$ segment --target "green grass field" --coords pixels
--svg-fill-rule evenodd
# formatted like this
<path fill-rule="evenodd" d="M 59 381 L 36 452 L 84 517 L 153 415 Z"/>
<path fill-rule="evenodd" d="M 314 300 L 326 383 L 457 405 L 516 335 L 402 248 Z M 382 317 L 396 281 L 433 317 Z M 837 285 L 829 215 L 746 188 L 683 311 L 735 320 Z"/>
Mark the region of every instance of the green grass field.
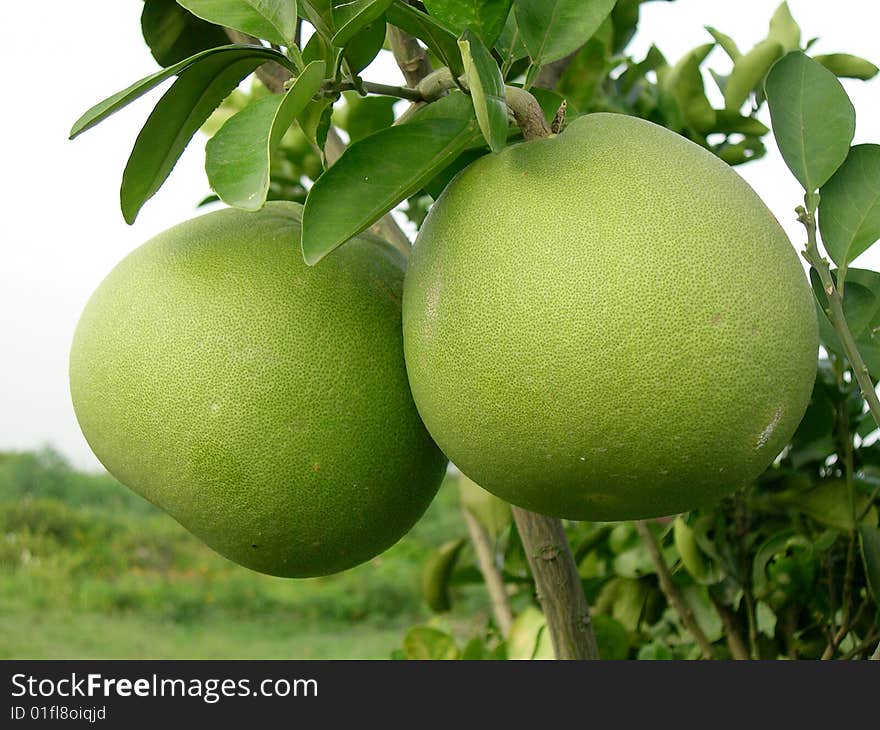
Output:
<path fill-rule="evenodd" d="M 442 542 L 465 534 L 454 489 L 445 484 L 429 511 L 412 532 L 391 549 L 369 563 L 336 576 L 298 581 L 267 577 L 237 566 L 212 552 L 169 517 L 104 474 L 78 474 L 53 452 L 0 454 L 0 658 L 386 658 L 399 646 L 408 626 L 431 620 L 418 589 L 423 559 Z M 478 587 L 465 592 L 443 624 L 466 634 L 485 624 L 489 609 Z"/>

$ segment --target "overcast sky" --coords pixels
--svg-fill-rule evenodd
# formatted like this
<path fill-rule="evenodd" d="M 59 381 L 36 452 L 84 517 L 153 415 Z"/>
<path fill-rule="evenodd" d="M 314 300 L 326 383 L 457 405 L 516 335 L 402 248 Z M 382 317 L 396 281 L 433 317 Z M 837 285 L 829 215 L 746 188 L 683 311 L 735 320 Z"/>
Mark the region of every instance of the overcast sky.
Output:
<path fill-rule="evenodd" d="M 157 68 L 139 36 L 140 0 L 93 0 L 81 2 L 48 2 L 0 2 L 0 26 L 5 30 L 0 56 L 5 73 L 0 132 L 3 167 L 0 177 L 0 432 L 0 450 L 37 448 L 50 443 L 82 468 L 99 467 L 77 427 L 67 385 L 67 359 L 74 326 L 90 294 L 117 262 L 143 241 L 194 214 L 194 204 L 209 191 L 203 170 L 204 142 L 193 142 L 160 192 L 144 208 L 133 228 L 125 225 L 118 207 L 119 180 L 134 138 L 161 90 L 141 100 L 74 142 L 66 141 L 70 125 L 88 106 Z M 671 61 L 709 38 L 701 26 L 710 24 L 731 35 L 744 50 L 762 38 L 777 0 L 678 0 L 672 3 L 655 2 L 644 6 L 642 31 L 631 47 L 635 55 L 643 54 L 653 40 Z M 851 51 L 880 63 L 877 35 L 880 17 L 876 0 L 838 0 L 833 3 L 793 0 L 789 3 L 807 37 L 822 36 L 815 52 Z M 798 247 L 802 236 L 791 214 L 800 193 L 774 148 L 765 159 L 739 169 L 783 223 Z M 859 114 L 856 142 L 880 142 L 880 83 L 846 82 Z M 396 68 L 385 59 L 367 70 L 369 79 L 401 83 Z M 858 264 L 880 269 L 880 252 L 866 254 Z M 724 72 L 728 64 L 719 50 L 709 64 Z"/>

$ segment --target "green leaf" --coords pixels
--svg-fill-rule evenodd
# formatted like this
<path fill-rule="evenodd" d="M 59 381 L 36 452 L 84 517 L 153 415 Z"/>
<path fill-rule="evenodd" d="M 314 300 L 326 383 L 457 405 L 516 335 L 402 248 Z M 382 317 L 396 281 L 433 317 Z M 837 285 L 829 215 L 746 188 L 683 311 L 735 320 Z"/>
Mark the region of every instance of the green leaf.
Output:
<path fill-rule="evenodd" d="M 535 66 L 541 65 L 563 58 L 577 49 L 589 40 L 612 11 L 616 0 L 515 0 L 515 15 L 524 43 Z"/>
<path fill-rule="evenodd" d="M 715 41 L 725 52 L 733 62 L 736 62 L 742 55 L 735 41 L 729 36 L 710 26 L 705 26 L 706 31 L 712 36 Z"/>
<path fill-rule="evenodd" d="M 380 18 L 364 26 L 346 43 L 343 54 L 351 72 L 355 74 L 368 66 L 375 58 L 383 47 L 386 35 L 386 23 L 384 17 Z"/>
<path fill-rule="evenodd" d="M 403 652 L 406 660 L 456 660 L 460 658 L 460 653 L 453 637 L 443 632 L 433 628 L 424 626 L 416 626 L 409 630 L 403 641 Z"/>
<path fill-rule="evenodd" d="M 819 213 L 819 224 L 823 243 L 831 259 L 840 267 L 845 267 L 877 241 L 880 237 L 880 145 L 866 144 L 852 147 L 844 163 L 821 189 Z"/>
<path fill-rule="evenodd" d="M 421 576 L 422 593 L 430 610 L 436 613 L 449 611 L 452 606 L 449 588 L 450 579 L 461 551 L 466 542 L 464 538 L 448 541 L 430 555 L 424 564 Z"/>
<path fill-rule="evenodd" d="M 750 94 L 759 87 L 772 66 L 785 53 L 782 45 L 773 40 L 766 40 L 759 43 L 746 54 L 737 59 L 732 71 L 725 84 L 724 95 L 726 109 L 733 111 L 738 111 L 748 99 Z"/>
<path fill-rule="evenodd" d="M 507 659 L 515 660 L 554 659 L 551 640 L 546 629 L 546 619 L 541 611 L 531 606 L 515 617 L 507 639 Z"/>
<path fill-rule="evenodd" d="M 846 159 L 855 131 L 855 111 L 845 91 L 835 76 L 820 64 L 800 52 L 793 52 L 778 61 L 766 79 L 766 92 L 770 108 L 773 130 L 780 150 L 789 168 L 810 196 L 823 186 Z"/>
<path fill-rule="evenodd" d="M 145 0 L 141 18 L 141 28 L 143 37 L 156 61 L 164 68 L 177 63 L 201 51 L 228 44 L 229 40 L 221 27 L 204 21 L 184 9 L 174 0 Z"/>
<path fill-rule="evenodd" d="M 82 115 L 73 125 L 69 135 L 71 139 L 94 126 L 135 100 L 147 93 L 171 76 L 178 75 L 193 66 L 207 64 L 213 69 L 220 68 L 251 59 L 255 61 L 254 68 L 267 61 L 274 60 L 290 68 L 290 63 L 283 54 L 268 48 L 238 45 L 228 45 L 217 48 L 208 49 L 142 79 L 93 106 Z"/>
<path fill-rule="evenodd" d="M 334 0 L 332 11 L 333 26 L 336 30 L 331 40 L 332 45 L 343 48 L 361 29 L 379 19 L 388 8 L 393 0 Z"/>
<path fill-rule="evenodd" d="M 780 506 L 792 508 L 809 516 L 818 523 L 846 532 L 854 528 L 852 509 L 846 484 L 843 479 L 826 479 L 808 491 L 790 490 L 774 493 L 770 498 L 772 502 Z M 856 513 L 866 506 L 868 497 L 861 495 L 856 498 Z"/>
<path fill-rule="evenodd" d="M 787 2 L 783 2 L 776 10 L 770 21 L 768 39 L 780 43 L 786 52 L 797 50 L 800 48 L 801 35 L 801 30 L 799 26 L 792 16 L 789 8 Z"/>
<path fill-rule="evenodd" d="M 162 185 L 192 137 L 227 95 L 231 93 L 243 79 L 265 61 L 264 55 L 242 53 L 231 59 L 222 54 L 214 54 L 187 68 L 158 102 L 138 136 L 124 170 L 120 194 L 120 199 L 123 216 L 129 224 L 133 223 L 142 206 Z"/>
<path fill-rule="evenodd" d="M 738 111 L 726 110 L 717 110 L 715 124 L 712 131 L 727 134 L 742 134 L 750 136 L 760 137 L 769 133 L 770 129 L 758 119 L 754 117 L 746 116 L 741 115 Z"/>
<path fill-rule="evenodd" d="M 678 515 L 674 522 L 673 536 L 675 546 L 684 567 L 693 578 L 700 581 L 708 575 L 708 568 L 696 540 L 693 530 L 682 517 Z"/>
<path fill-rule="evenodd" d="M 605 660 L 623 660 L 628 659 L 630 643 L 629 634 L 626 629 L 621 623 L 609 616 L 603 615 L 592 616 L 591 622 L 593 626 L 600 659 Z"/>
<path fill-rule="evenodd" d="M 399 203 L 417 191 L 463 151 L 473 136 L 475 125 L 472 120 L 447 118 L 430 118 L 388 128 L 349 146 L 339 160 L 316 181 L 308 196 L 303 214 L 302 249 L 305 262 L 312 266 L 351 237 L 364 230 Z"/>
<path fill-rule="evenodd" d="M 342 110 L 334 113 L 334 122 L 347 132 L 351 143 L 356 142 L 380 130 L 392 125 L 394 121 L 394 114 L 393 107 L 397 100 L 393 97 L 375 96 L 360 97 L 356 92 L 346 92 L 344 95 L 346 103 Z"/>
<path fill-rule="evenodd" d="M 238 30 L 279 45 L 291 47 L 295 45 L 294 41 L 297 13 L 297 0 L 178 0 L 179 4 L 195 15 L 207 21 Z"/>
<path fill-rule="evenodd" d="M 815 60 L 823 65 L 838 77 L 865 80 L 869 80 L 875 77 L 880 71 L 876 65 L 865 59 L 850 54 L 838 53 L 813 56 Z"/>
<path fill-rule="evenodd" d="M 457 76 L 464 72 L 463 65 L 457 43 L 456 36 L 437 22 L 427 14 L 421 12 L 402 0 L 394 0 L 387 10 L 386 16 L 388 23 L 392 24 L 422 40 L 443 62 Z"/>
<path fill-rule="evenodd" d="M 684 124 L 691 129 L 699 133 L 705 133 L 713 129 L 716 121 L 716 113 L 707 99 L 700 66 L 714 47 L 715 43 L 709 43 L 694 49 L 684 56 L 673 68 L 670 75 L 665 78 L 665 83 L 670 91 L 681 113 Z"/>
<path fill-rule="evenodd" d="M 512 520 L 512 514 L 509 504 L 481 488 L 463 474 L 458 480 L 459 493 L 462 507 L 472 514 L 488 532 L 493 539 L 497 539 L 503 530 L 509 526 Z"/>
<path fill-rule="evenodd" d="M 231 117 L 206 144 L 206 170 L 211 186 L 226 204 L 249 210 L 258 210 L 265 204 L 270 182 L 271 157 L 284 134 L 318 91 L 324 78 L 325 67 L 323 61 L 315 61 L 308 66 L 285 94 L 275 94 L 258 100 Z"/>
<path fill-rule="evenodd" d="M 504 25 L 495 43 L 495 48 L 502 60 L 504 64 L 508 67 L 518 60 L 528 56 L 528 51 L 523 42 L 516 20 L 514 12 L 510 12 Z"/>
<path fill-rule="evenodd" d="M 479 126 L 488 145 L 495 152 L 500 151 L 506 143 L 508 129 L 507 112 L 503 79 L 498 66 L 486 47 L 473 31 L 466 29 L 458 43 L 464 65 L 469 88 Z"/>
<path fill-rule="evenodd" d="M 509 15 L 513 0 L 425 0 L 425 5 L 429 13 L 456 35 L 460 35 L 469 27 L 490 49 L 499 36 Z"/>
<path fill-rule="evenodd" d="M 863 524 L 858 527 L 860 542 L 860 546 L 867 583 L 875 602 L 880 604 L 880 528 Z"/>

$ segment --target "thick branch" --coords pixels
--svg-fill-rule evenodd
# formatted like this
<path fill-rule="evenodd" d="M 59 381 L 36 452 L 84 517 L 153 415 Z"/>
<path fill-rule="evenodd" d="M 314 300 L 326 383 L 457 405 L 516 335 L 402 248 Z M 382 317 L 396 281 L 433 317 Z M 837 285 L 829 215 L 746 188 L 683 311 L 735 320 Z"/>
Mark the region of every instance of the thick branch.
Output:
<path fill-rule="evenodd" d="M 503 637 L 508 637 L 513 620 L 513 616 L 503 578 L 494 558 L 492 543 L 488 532 L 467 508 L 463 507 L 462 510 L 476 555 L 479 568 L 487 587 L 490 597 L 494 617 Z"/>
<path fill-rule="evenodd" d="M 533 95 L 527 91 L 518 87 L 506 86 L 505 90 L 506 100 L 523 134 L 525 141 L 544 138 L 552 136 L 551 130 L 547 122 L 542 109 Z"/>
<path fill-rule="evenodd" d="M 587 603 L 582 588 L 578 571 L 564 529 L 560 520 L 533 513 L 517 507 L 511 507 L 536 585 L 538 598 L 543 608 L 556 659 L 599 659 L 598 650 Z"/>
<path fill-rule="evenodd" d="M 673 581 L 668 567 L 661 553 L 659 544 L 646 522 L 639 520 L 634 523 L 647 548 L 657 573 L 661 590 L 664 594 L 669 604 L 679 615 L 684 625 L 697 642 L 705 659 L 711 659 L 715 658 L 714 648 L 696 621 L 692 611 L 679 592 Z"/>

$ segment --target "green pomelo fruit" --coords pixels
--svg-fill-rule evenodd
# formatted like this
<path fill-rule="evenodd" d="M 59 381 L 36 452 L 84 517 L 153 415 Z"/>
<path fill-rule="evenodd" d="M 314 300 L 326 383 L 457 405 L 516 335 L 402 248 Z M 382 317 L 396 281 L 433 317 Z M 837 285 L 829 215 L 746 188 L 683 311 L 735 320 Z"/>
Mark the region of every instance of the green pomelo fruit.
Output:
<path fill-rule="evenodd" d="M 409 380 L 422 418 L 439 446 L 463 472 L 487 490 L 515 504 L 545 514 L 575 519 L 620 520 L 672 514 L 711 502 L 760 474 L 787 442 L 807 408 L 816 369 L 818 337 L 813 300 L 797 256 L 781 227 L 751 188 L 735 172 L 704 149 L 657 125 L 621 115 L 595 114 L 579 118 L 558 137 L 515 145 L 476 161 L 449 185 L 424 222 L 409 262 L 404 291 L 404 345 Z"/>
<path fill-rule="evenodd" d="M 178 225 L 135 250 L 112 271 L 90 299 L 75 333 L 70 362 L 71 391 L 78 420 L 94 452 L 116 478 L 163 509 L 219 553 L 256 571 L 297 578 L 334 573 L 368 560 L 399 540 L 423 513 L 439 487 L 447 463 L 419 419 L 406 380 L 401 334 L 402 258 L 386 244 L 368 235 L 352 240 L 316 268 L 306 268 L 296 247 L 301 208 L 291 203 L 269 203 L 259 214 L 224 209 Z"/>

